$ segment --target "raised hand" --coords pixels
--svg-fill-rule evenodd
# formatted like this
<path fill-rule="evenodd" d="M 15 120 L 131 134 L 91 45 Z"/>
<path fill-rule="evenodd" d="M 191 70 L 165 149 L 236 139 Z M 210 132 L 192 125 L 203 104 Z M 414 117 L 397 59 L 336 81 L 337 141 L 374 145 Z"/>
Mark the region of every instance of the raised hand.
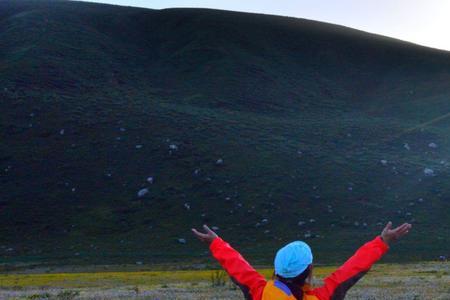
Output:
<path fill-rule="evenodd" d="M 392 222 L 389 221 L 383 230 L 381 234 L 381 238 L 388 244 L 393 241 L 395 241 L 400 238 L 409 233 L 409 231 L 412 227 L 412 225 L 408 223 L 405 223 L 401 225 L 396 228 L 392 229 Z"/>
<path fill-rule="evenodd" d="M 216 238 L 219 236 L 206 225 L 203 225 L 203 229 L 204 229 L 206 233 L 202 233 L 193 228 L 191 229 L 195 236 L 200 239 L 200 240 L 209 244 L 210 243 Z"/>

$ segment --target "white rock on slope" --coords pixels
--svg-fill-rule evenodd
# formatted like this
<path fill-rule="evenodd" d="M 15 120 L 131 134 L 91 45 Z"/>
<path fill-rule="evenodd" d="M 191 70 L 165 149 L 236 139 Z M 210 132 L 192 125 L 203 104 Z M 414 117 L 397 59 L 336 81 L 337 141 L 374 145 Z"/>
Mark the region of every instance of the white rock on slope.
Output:
<path fill-rule="evenodd" d="M 142 197 L 143 197 L 149 193 L 149 189 L 148 188 L 144 188 L 140 190 L 139 190 L 137 194 L 137 196 L 141 198 Z"/>

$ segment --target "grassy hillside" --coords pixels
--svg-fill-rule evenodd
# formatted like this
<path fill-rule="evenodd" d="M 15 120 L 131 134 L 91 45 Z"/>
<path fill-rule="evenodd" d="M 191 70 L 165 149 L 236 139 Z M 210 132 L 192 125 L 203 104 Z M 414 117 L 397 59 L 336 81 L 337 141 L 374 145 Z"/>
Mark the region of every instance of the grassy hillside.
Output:
<path fill-rule="evenodd" d="M 189 229 L 205 222 L 219 228 L 218 233 L 256 261 L 270 263 L 274 250 L 292 239 L 305 239 L 313 246 L 318 262 L 339 262 L 361 243 L 377 234 L 387 220 L 413 222 L 415 227 L 409 238 L 396 246 L 390 257 L 407 260 L 430 259 L 449 254 L 450 234 L 449 118 L 438 118 L 450 112 L 450 53 L 427 48 L 338 26 L 302 19 L 202 9 L 153 10 L 65 1 L 7 1 L 0 1 L 0 261 L 5 262 L 76 262 L 121 263 L 175 261 L 191 262 L 203 257 L 206 248 L 192 238 Z"/>

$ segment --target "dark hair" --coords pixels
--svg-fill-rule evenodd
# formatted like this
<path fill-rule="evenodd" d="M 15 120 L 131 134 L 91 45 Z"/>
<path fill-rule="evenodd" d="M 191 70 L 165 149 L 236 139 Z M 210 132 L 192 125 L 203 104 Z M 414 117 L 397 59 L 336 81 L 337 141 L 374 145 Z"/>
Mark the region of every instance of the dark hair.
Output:
<path fill-rule="evenodd" d="M 302 300 L 303 296 L 303 292 L 302 288 L 305 283 L 306 278 L 310 275 L 311 269 L 309 265 L 303 272 L 295 277 L 291 278 L 285 278 L 279 275 L 275 275 L 278 279 L 286 285 L 287 285 L 290 290 L 294 296 L 297 300 Z"/>

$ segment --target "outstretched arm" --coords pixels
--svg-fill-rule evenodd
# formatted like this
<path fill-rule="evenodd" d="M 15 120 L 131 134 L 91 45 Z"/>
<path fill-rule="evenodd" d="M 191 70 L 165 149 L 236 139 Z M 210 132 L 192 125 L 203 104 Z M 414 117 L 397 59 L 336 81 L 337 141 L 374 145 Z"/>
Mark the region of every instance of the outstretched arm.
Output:
<path fill-rule="evenodd" d="M 219 262 L 223 268 L 227 271 L 233 282 L 239 285 L 247 299 L 258 300 L 262 299 L 262 293 L 266 283 L 265 278 L 260 274 L 233 248 L 219 237 L 208 226 L 204 225 L 204 229 L 206 233 L 202 233 L 192 228 L 193 233 L 201 240 L 209 244 L 212 254 Z"/>
<path fill-rule="evenodd" d="M 411 228 L 411 224 L 406 223 L 394 229 L 391 229 L 393 223 L 389 222 L 384 229 L 381 234 L 371 241 L 365 244 L 357 250 L 355 254 L 349 259 L 337 270 L 329 276 L 324 279 L 324 286 L 314 289 L 313 292 L 319 299 L 324 300 L 332 299 L 337 300 L 344 299 L 347 291 L 361 278 L 368 272 L 372 265 L 382 257 L 389 249 L 389 243 L 398 239 L 408 233 Z"/>

